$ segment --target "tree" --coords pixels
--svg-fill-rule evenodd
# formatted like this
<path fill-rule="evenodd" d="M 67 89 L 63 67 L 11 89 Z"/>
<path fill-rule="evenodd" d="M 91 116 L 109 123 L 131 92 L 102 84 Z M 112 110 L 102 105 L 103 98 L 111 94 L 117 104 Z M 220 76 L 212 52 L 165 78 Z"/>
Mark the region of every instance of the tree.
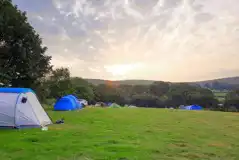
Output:
<path fill-rule="evenodd" d="M 70 80 L 70 72 L 68 68 L 60 67 L 62 68 L 56 68 L 54 71 L 53 69 L 49 76 L 50 80 L 57 83 L 57 82 L 65 80 Z"/>
<path fill-rule="evenodd" d="M 136 106 L 143 107 L 155 107 L 155 108 L 159 106 L 162 107 L 161 103 L 158 97 L 153 95 L 151 95 L 147 93 L 143 93 L 141 94 L 133 95 L 132 97 L 131 104 L 138 105 Z"/>
<path fill-rule="evenodd" d="M 101 84 L 97 86 L 96 85 L 95 90 L 97 94 L 97 98 L 101 100 L 99 101 L 108 102 L 114 102 L 119 104 L 123 104 L 124 102 L 124 96 L 120 93 L 123 93 L 121 88 L 120 87 L 120 86 L 109 85 L 103 84 Z"/>
<path fill-rule="evenodd" d="M 67 94 L 71 94 L 75 92 L 75 90 L 71 82 L 70 76 L 70 72 L 68 68 L 65 68 L 61 67 L 63 68 L 58 68 L 54 70 L 49 74 L 47 83 L 50 93 L 50 95 L 49 96 L 53 98 L 58 98 L 62 96 Z"/>
<path fill-rule="evenodd" d="M 235 108 L 239 109 L 239 90 L 236 90 L 229 92 L 226 96 L 225 102 L 224 107 L 225 105 L 225 109 L 227 112 L 229 108 L 232 107 L 237 107 Z"/>
<path fill-rule="evenodd" d="M 73 86 L 75 90 L 75 94 L 78 98 L 87 100 L 87 101 L 91 102 L 93 101 L 95 96 L 94 91 L 94 86 L 86 81 L 86 80 L 83 79 L 78 77 L 73 77 L 75 78 L 71 78 L 71 83 Z"/>
<path fill-rule="evenodd" d="M 213 94 L 211 90 L 203 88 L 197 86 L 193 86 L 185 83 L 179 83 L 177 84 L 172 84 L 167 94 L 165 95 L 167 95 L 169 99 L 168 101 L 169 105 L 179 106 L 180 105 L 190 105 L 195 104 L 203 106 L 205 108 L 207 108 L 216 107 L 218 103 Z"/>
<path fill-rule="evenodd" d="M 132 88 L 132 94 L 136 95 L 137 94 L 142 94 L 149 93 L 149 86 L 147 85 L 134 85 Z"/>
<path fill-rule="evenodd" d="M 211 108 L 211 109 L 219 107 L 218 106 L 218 102 L 215 98 L 213 94 L 210 95 L 205 93 L 205 91 L 203 92 L 198 91 L 193 93 L 192 94 L 191 92 L 187 98 L 186 103 L 189 104 L 196 104 L 204 107 L 205 108 Z"/>
<path fill-rule="evenodd" d="M 154 83 L 150 85 L 150 93 L 156 96 L 160 97 L 167 93 L 169 89 L 170 85 L 169 87 L 169 83 L 158 81 L 160 82 L 154 82 Z"/>
<path fill-rule="evenodd" d="M 168 98 L 168 105 L 176 106 L 183 105 L 187 105 L 187 104 L 186 100 L 189 94 L 189 92 L 195 90 L 196 87 L 188 85 L 189 84 L 181 83 L 178 83 L 170 85 L 170 87 L 167 93 L 166 94 Z"/>
<path fill-rule="evenodd" d="M 1 72 L 0 77 L 0 82 L 5 86 L 11 85 L 15 87 L 30 87 L 35 88 L 39 84 L 39 80 L 43 77 L 50 71 L 52 66 L 50 64 L 51 57 L 44 54 L 48 48 L 42 46 L 42 41 L 40 37 L 36 32 L 32 26 L 27 22 L 26 12 L 21 12 L 17 7 L 12 4 L 11 0 L 0 0 L 0 68 Z"/>

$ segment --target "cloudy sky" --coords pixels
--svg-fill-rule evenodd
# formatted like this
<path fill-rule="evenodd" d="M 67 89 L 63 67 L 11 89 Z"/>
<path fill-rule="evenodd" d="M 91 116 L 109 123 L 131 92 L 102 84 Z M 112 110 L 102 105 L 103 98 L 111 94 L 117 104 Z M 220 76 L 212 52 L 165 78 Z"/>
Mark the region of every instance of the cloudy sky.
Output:
<path fill-rule="evenodd" d="M 193 81 L 202 80 L 239 75 L 239 1 L 237 0 L 130 0 L 13 0 L 13 3 L 17 5 L 22 10 L 27 11 L 28 15 L 29 21 L 41 35 L 44 43 L 49 48 L 47 54 L 52 55 L 52 64 L 56 67 L 68 67 L 73 75 L 88 78 L 115 79 L 142 79 L 176 81 Z"/>

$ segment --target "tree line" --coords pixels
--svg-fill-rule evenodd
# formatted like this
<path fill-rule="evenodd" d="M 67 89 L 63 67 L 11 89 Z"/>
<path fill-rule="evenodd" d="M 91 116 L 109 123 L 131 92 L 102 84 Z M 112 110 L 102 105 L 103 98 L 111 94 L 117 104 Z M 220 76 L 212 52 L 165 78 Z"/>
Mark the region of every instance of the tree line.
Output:
<path fill-rule="evenodd" d="M 39 95 L 45 95 L 41 97 L 44 102 L 50 99 L 55 100 L 65 95 L 69 94 L 73 94 L 82 99 L 86 99 L 90 104 L 94 104 L 97 102 L 112 103 L 116 103 L 120 105 L 135 105 L 139 107 L 159 108 L 172 107 L 177 108 L 182 105 L 190 105 L 194 104 L 201 105 L 203 108 L 211 110 L 228 111 L 237 111 L 239 108 L 239 91 L 237 90 L 229 92 L 227 96 L 224 104 L 220 105 L 212 90 L 198 86 L 193 85 L 186 83 L 173 83 L 160 81 L 156 81 L 149 85 L 131 85 L 121 84 L 121 85 L 108 81 L 104 84 L 95 85 L 88 82 L 88 81 L 78 77 L 70 77 L 70 71 L 66 68 L 58 68 L 51 71 L 49 75 L 45 79 L 42 83 L 42 89 L 43 93 L 39 93 Z"/>
<path fill-rule="evenodd" d="M 55 100 L 66 94 L 74 94 L 79 98 L 86 99 L 92 104 L 99 102 L 114 102 L 122 105 L 126 104 L 130 104 L 142 107 L 155 107 L 160 108 L 183 105 L 197 104 L 209 109 L 228 111 L 230 110 L 230 106 L 234 106 L 237 109 L 239 109 L 239 90 L 231 91 L 226 97 L 224 107 L 218 106 L 218 101 L 211 90 L 197 86 L 193 86 L 186 83 L 173 83 L 157 81 L 149 85 L 117 85 L 110 83 L 94 85 L 79 77 L 71 77 L 70 72 L 67 68 L 60 68 L 54 69 L 50 62 L 52 57 L 46 54 L 47 47 L 42 44 L 42 40 L 40 36 L 29 23 L 25 12 L 20 11 L 17 7 L 12 4 L 11 0 L 0 0 L 0 85 L 3 87 L 22 87 L 34 89 L 42 103 L 46 103 L 51 99 Z"/>

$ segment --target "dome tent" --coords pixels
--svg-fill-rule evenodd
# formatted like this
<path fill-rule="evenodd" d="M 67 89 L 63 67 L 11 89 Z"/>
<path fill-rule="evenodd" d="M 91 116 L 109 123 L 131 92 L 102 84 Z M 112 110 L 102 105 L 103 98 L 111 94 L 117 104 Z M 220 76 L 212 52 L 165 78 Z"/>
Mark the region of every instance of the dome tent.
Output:
<path fill-rule="evenodd" d="M 133 105 L 131 105 L 127 107 L 131 108 L 137 108 L 137 107 Z"/>
<path fill-rule="evenodd" d="M 110 108 L 121 108 L 121 106 L 115 103 L 112 103 L 110 106 Z"/>
<path fill-rule="evenodd" d="M 77 97 L 73 95 L 69 95 L 65 96 L 66 98 L 68 96 L 69 97 L 73 99 L 74 99 L 74 100 L 76 103 L 76 109 L 80 109 L 83 108 L 83 104 L 81 104 Z"/>
<path fill-rule="evenodd" d="M 61 98 L 55 103 L 54 108 L 55 111 L 68 111 L 75 110 L 83 108 L 83 105 L 80 103 L 79 102 L 77 98 L 75 96 L 71 95 L 66 95 L 68 96 L 65 96 Z"/>
<path fill-rule="evenodd" d="M 88 105 L 88 101 L 84 99 L 80 99 L 79 98 L 78 103 L 81 103 L 83 107 Z"/>
<path fill-rule="evenodd" d="M 107 102 L 106 104 L 109 108 L 113 103 L 112 102 Z"/>
<path fill-rule="evenodd" d="M 189 106 L 185 106 L 185 110 L 202 110 L 203 108 L 201 106 L 197 105 L 191 105 Z"/>
<path fill-rule="evenodd" d="M 3 128 L 35 128 L 42 127 L 53 123 L 41 105 L 36 96 L 33 90 L 32 90 L 28 88 L 0 88 L 0 127 Z"/>

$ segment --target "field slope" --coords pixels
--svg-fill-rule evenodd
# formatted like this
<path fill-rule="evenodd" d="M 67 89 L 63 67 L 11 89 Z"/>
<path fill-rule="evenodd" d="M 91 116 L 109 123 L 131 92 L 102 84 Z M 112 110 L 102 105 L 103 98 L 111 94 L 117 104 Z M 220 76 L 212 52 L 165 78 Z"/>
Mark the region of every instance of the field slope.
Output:
<path fill-rule="evenodd" d="M 199 112 L 159 109 L 144 109 L 132 108 L 102 109 L 91 108 L 76 112 L 54 112 L 50 111 L 49 115 L 55 120 L 65 116 L 66 123 L 62 125 L 52 125 L 47 132 L 39 129 L 11 130 L 0 130 L 1 145 L 0 150 L 0 159 L 5 160 L 86 160 L 184 160 L 218 160 L 220 159 L 227 160 L 239 159 L 239 121 L 238 114 L 232 113 L 198 111 Z"/>

